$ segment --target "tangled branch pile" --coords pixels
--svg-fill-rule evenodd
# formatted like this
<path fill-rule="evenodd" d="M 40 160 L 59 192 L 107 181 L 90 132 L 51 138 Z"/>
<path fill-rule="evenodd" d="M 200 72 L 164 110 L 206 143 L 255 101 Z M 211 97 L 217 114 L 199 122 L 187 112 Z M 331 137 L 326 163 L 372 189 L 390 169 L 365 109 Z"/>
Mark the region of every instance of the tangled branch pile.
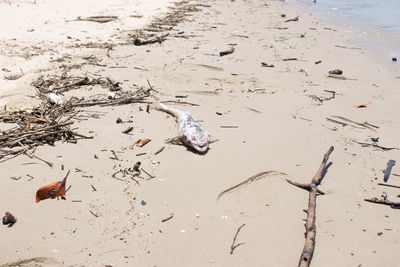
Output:
<path fill-rule="evenodd" d="M 74 122 L 74 117 L 82 110 L 75 110 L 79 107 L 119 105 L 135 103 L 150 103 L 146 101 L 153 89 L 140 88 L 134 91 L 121 91 L 118 84 L 109 78 L 91 79 L 87 77 L 67 77 L 65 74 L 60 76 L 53 76 L 48 79 L 41 77 L 32 84 L 38 89 L 38 94 L 43 100 L 41 105 L 30 110 L 8 110 L 0 111 L 0 123 L 13 123 L 17 125 L 10 129 L 4 131 L 0 131 L 0 160 L 10 156 L 15 156 L 26 153 L 36 147 L 45 144 L 53 145 L 57 141 L 76 143 L 79 138 L 89 139 L 93 137 L 83 135 L 71 130 L 71 126 Z M 108 87 L 112 91 L 119 90 L 113 98 L 101 97 L 89 100 L 82 98 L 71 97 L 66 103 L 60 105 L 50 104 L 47 98 L 47 93 L 61 93 L 84 86 L 98 84 Z"/>

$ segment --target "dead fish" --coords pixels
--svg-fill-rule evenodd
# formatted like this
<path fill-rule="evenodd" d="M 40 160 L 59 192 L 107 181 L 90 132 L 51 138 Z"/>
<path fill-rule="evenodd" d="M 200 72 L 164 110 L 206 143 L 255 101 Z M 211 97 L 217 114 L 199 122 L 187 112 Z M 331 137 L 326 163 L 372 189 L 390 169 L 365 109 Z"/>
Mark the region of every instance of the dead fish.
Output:
<path fill-rule="evenodd" d="M 209 136 L 207 132 L 192 116 L 189 112 L 184 111 L 168 107 L 166 105 L 159 103 L 154 107 L 159 110 L 170 114 L 177 118 L 179 126 L 179 137 L 183 143 L 199 152 L 203 152 L 207 151 L 209 144 L 210 140 Z"/>
<path fill-rule="evenodd" d="M 65 189 L 67 176 L 69 175 L 69 170 L 67 174 L 65 177 L 62 181 L 55 182 L 48 185 L 42 187 L 37 191 L 36 196 L 36 203 L 40 202 L 40 201 L 45 199 L 52 198 L 52 199 L 60 197 L 64 197 L 66 193 Z"/>

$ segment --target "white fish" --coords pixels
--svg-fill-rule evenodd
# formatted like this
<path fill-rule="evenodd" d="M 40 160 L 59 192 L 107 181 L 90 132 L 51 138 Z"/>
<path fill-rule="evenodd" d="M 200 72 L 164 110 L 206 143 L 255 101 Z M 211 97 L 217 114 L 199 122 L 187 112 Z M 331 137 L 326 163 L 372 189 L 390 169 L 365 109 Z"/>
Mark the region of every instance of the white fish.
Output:
<path fill-rule="evenodd" d="M 210 140 L 209 136 L 207 132 L 192 116 L 189 112 L 183 111 L 176 109 L 168 107 L 163 104 L 159 103 L 155 108 L 170 114 L 176 117 L 178 121 L 179 127 L 179 137 L 183 143 L 199 152 L 203 152 L 207 151 Z"/>

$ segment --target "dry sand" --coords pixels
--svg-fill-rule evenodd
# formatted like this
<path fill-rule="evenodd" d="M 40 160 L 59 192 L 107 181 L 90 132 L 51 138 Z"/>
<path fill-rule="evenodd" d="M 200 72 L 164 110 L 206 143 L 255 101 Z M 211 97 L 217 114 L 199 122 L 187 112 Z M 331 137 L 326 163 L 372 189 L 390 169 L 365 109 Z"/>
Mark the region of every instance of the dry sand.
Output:
<path fill-rule="evenodd" d="M 371 49 L 346 43 L 351 33 L 323 22 L 314 16 L 275 1 L 202 1 L 202 11 L 190 14 L 187 21 L 176 26 L 165 42 L 144 46 L 115 46 L 107 55 L 107 49 L 76 49 L 72 57 L 64 62 L 53 62 L 34 75 L 62 74 L 61 64 L 71 65 L 82 62 L 82 55 L 96 55 L 104 67 L 85 64 L 70 74 L 110 76 L 121 83 L 124 91 L 135 85 L 147 86 L 146 78 L 159 93 L 154 94 L 162 100 L 176 100 L 175 95 L 188 95 L 184 100 L 200 106 L 173 106 L 191 112 L 218 142 L 211 144 L 208 153 L 199 155 L 182 146 L 164 144 L 164 139 L 177 135 L 177 126 L 173 118 L 158 111 L 145 112 L 145 105 L 86 108 L 82 115 L 98 112 L 101 117 L 78 121 L 73 125 L 83 134 L 94 135 L 94 140 L 81 140 L 76 144 L 56 143 L 54 147 L 44 146 L 36 150 L 35 155 L 54 163 L 52 168 L 40 161 L 22 156 L 0 163 L 0 212 L 11 211 L 19 220 L 12 228 L 0 227 L 1 244 L 0 264 L 38 257 L 49 257 L 42 265 L 59 263 L 68 266 L 296 266 L 304 243 L 304 211 L 308 202 L 308 193 L 287 183 L 285 178 L 308 183 L 318 168 L 323 155 L 332 144 L 335 148 L 331 156 L 331 165 L 320 187 L 327 194 L 317 198 L 317 237 L 312 266 L 398 266 L 400 213 L 391 207 L 364 202 L 363 198 L 380 197 L 384 190 L 390 200 L 397 201 L 398 189 L 379 186 L 388 159 L 399 160 L 400 150 L 384 151 L 375 147 L 364 147 L 353 141 L 370 142 L 370 137 L 380 137 L 379 144 L 386 147 L 400 147 L 399 68 Z M 72 170 L 67 182 L 71 187 L 66 196 L 67 200 L 46 200 L 36 204 L 34 200 L 37 188 L 62 178 L 68 170 Z M 128 178 L 114 179 L 110 176 L 120 169 L 131 167 L 141 160 L 143 169 L 156 177 L 150 180 L 144 172 L 138 183 Z M 219 193 L 257 173 L 272 170 L 288 174 L 259 179 L 217 199 Z M 362 123 L 366 121 L 380 128 L 373 130 L 356 125 L 344 126 L 325 119 L 335 114 Z M 107 94 L 106 90 L 95 86 L 69 92 L 64 96 Z M 341 68 L 347 81 L 327 77 L 328 70 Z M 229 254 L 235 231 L 243 224 L 236 241 L 242 244 Z M 142 148 L 131 146 L 138 138 L 151 138 L 151 142 Z M 320 98 L 332 96 L 323 90 L 335 90 L 335 98 L 320 103 L 312 94 Z M 219 52 L 235 46 L 235 53 L 220 58 Z M 134 126 L 131 136 L 120 132 L 128 126 Z M 399 177 L 392 175 L 388 183 L 400 185 Z M 353 105 L 372 101 L 368 107 L 357 109 Z M 34 89 L 26 81 L 24 90 L 34 95 Z M 115 124 L 117 117 L 132 123 Z M 275 68 L 261 67 L 261 62 L 273 64 Z M 6 98 L 10 106 L 22 103 Z M 298 22 L 283 22 L 298 15 Z M 115 160 L 110 150 L 116 150 L 119 160 Z M 165 145 L 165 149 L 157 155 L 153 153 Z M 171 214 L 175 215 L 169 221 L 161 222 Z M 400 174 L 399 168 L 395 166 L 392 173 Z M 298 58 L 294 61 L 283 61 L 287 58 Z M 239 126 L 235 128 L 221 128 L 221 126 Z M 14 181 L 11 176 L 22 176 Z"/>

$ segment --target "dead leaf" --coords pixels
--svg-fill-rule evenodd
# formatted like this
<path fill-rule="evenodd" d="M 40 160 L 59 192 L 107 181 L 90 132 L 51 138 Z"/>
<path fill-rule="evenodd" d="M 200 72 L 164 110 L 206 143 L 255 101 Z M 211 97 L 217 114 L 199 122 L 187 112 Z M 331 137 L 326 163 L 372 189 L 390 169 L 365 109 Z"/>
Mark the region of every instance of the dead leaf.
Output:
<path fill-rule="evenodd" d="M 65 188 L 67 176 L 69 175 L 69 170 L 67 174 L 65 177 L 62 181 L 55 182 L 48 185 L 42 187 L 37 191 L 36 196 L 36 203 L 40 202 L 42 200 L 50 198 L 61 197 L 65 196 L 66 192 Z"/>

